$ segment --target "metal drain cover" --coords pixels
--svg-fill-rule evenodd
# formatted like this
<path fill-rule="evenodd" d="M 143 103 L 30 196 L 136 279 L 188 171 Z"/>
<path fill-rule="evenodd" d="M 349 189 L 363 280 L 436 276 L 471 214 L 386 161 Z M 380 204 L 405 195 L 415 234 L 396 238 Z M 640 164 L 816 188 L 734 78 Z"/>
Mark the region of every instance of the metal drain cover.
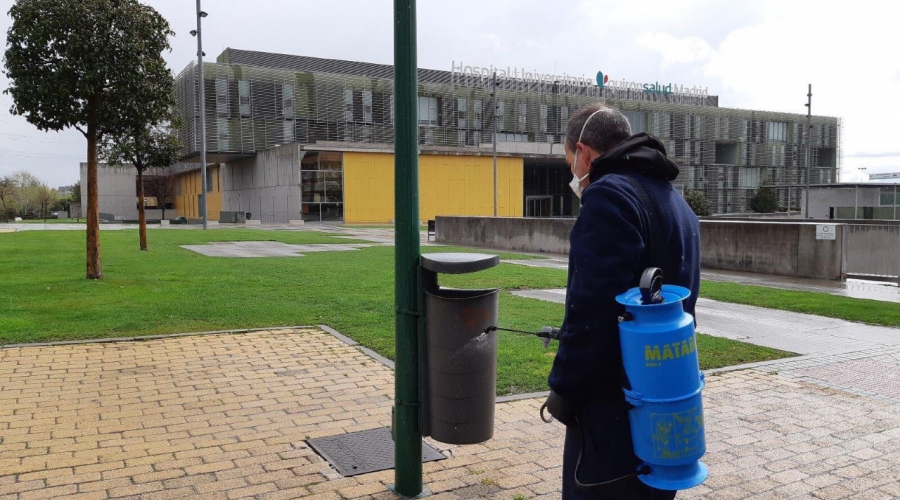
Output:
<path fill-rule="evenodd" d="M 385 427 L 370 430 L 306 440 L 308 444 L 340 472 L 345 477 L 390 469 L 394 468 L 395 462 L 394 452 L 395 448 L 391 435 L 391 427 Z M 447 458 L 423 441 L 423 462 L 441 460 Z"/>

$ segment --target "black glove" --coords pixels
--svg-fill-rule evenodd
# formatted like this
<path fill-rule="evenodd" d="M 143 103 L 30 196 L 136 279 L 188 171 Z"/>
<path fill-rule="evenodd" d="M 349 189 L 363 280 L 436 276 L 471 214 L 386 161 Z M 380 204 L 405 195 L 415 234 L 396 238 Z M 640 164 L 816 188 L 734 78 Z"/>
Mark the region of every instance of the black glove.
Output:
<path fill-rule="evenodd" d="M 550 394 L 541 409 L 541 418 L 546 422 L 551 422 L 553 418 L 562 423 L 567 426 L 576 425 L 577 423 L 575 406 L 571 400 L 551 390 Z M 544 413 L 545 408 L 552 417 L 552 418 L 545 418 Z"/>

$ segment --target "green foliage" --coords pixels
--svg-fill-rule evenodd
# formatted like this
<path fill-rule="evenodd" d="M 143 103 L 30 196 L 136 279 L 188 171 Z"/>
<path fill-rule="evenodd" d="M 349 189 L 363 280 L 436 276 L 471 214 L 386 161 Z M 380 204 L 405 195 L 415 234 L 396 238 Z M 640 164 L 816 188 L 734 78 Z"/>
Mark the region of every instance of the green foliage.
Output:
<path fill-rule="evenodd" d="M 69 195 L 69 202 L 81 203 L 81 185 L 79 179 L 73 186 L 72 190 Z"/>
<path fill-rule="evenodd" d="M 702 191 L 696 190 L 688 190 L 684 197 L 689 206 L 698 217 L 708 216 L 712 215 L 709 201 Z"/>
<path fill-rule="evenodd" d="M 178 126 L 177 115 L 174 107 L 170 107 L 168 114 L 160 118 L 158 122 L 149 122 L 130 128 L 123 132 L 109 135 L 101 147 L 100 156 L 111 165 L 133 164 L 140 173 L 149 168 L 163 168 L 174 164 L 180 157 L 182 146 L 176 132 Z M 170 98 L 174 101 L 174 92 Z"/>
<path fill-rule="evenodd" d="M 778 207 L 778 199 L 776 190 L 771 186 L 771 182 L 767 180 L 762 183 L 758 191 L 750 200 L 750 209 L 759 213 L 774 213 Z"/>
<path fill-rule="evenodd" d="M 168 37 L 174 34 L 166 21 L 154 9 L 133 0 L 17 0 L 8 13 L 13 22 L 7 34 L 7 49 L 5 55 L 5 73 L 11 83 L 6 92 L 14 98 L 10 113 L 22 115 L 40 130 L 60 130 L 74 126 L 86 135 L 91 128 L 95 128 L 97 140 L 107 133 L 116 134 L 153 121 L 167 112 L 174 83 L 161 53 L 169 48 Z"/>

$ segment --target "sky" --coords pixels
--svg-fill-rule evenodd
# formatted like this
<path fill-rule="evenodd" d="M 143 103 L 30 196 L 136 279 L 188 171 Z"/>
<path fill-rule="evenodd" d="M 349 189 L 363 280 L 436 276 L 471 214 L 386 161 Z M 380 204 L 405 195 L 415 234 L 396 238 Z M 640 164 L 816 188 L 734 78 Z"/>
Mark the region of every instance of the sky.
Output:
<path fill-rule="evenodd" d="M 900 171 L 900 37 L 896 23 L 900 16 L 900 2 L 893 0 L 721 0 L 576 1 L 572 0 L 418 0 L 417 5 L 418 67 L 450 71 L 453 62 L 476 66 L 517 66 L 544 73 L 583 75 L 591 79 L 600 69 L 613 80 L 674 83 L 708 88 L 710 94 L 719 96 L 719 106 L 806 114 L 807 85 L 812 83 L 812 114 L 840 117 L 842 158 L 840 181 L 865 181 L 871 173 Z M 202 7 L 209 15 L 203 21 L 204 60 L 213 61 L 226 47 L 327 58 L 393 64 L 393 2 L 389 0 L 205 0 Z M 78 131 L 40 132 L 23 118 L 9 114 L 12 96 L 0 94 L 0 178 L 17 170 L 28 170 L 53 188 L 78 181 L 79 163 L 86 160 L 86 141 Z M 188 33 L 197 26 L 194 0 L 142 0 L 165 16 L 176 34 L 170 41 L 173 50 L 162 54 L 175 75 L 196 58 L 196 40 Z M 11 0 L 0 0 L 2 45 L 5 52 Z M 0 76 L 0 91 L 10 86 L 4 74 Z"/>

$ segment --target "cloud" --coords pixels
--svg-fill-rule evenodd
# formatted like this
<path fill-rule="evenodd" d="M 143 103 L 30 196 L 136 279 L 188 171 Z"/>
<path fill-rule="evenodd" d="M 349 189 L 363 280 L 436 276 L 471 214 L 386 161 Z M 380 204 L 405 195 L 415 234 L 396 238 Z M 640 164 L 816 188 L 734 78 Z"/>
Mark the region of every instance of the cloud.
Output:
<path fill-rule="evenodd" d="M 678 38 L 670 34 L 661 32 L 648 32 L 637 37 L 637 43 L 661 54 L 663 68 L 673 64 L 682 64 L 703 61 L 709 58 L 712 52 L 710 45 L 704 39 L 694 36 L 690 36 L 682 38 Z"/>

